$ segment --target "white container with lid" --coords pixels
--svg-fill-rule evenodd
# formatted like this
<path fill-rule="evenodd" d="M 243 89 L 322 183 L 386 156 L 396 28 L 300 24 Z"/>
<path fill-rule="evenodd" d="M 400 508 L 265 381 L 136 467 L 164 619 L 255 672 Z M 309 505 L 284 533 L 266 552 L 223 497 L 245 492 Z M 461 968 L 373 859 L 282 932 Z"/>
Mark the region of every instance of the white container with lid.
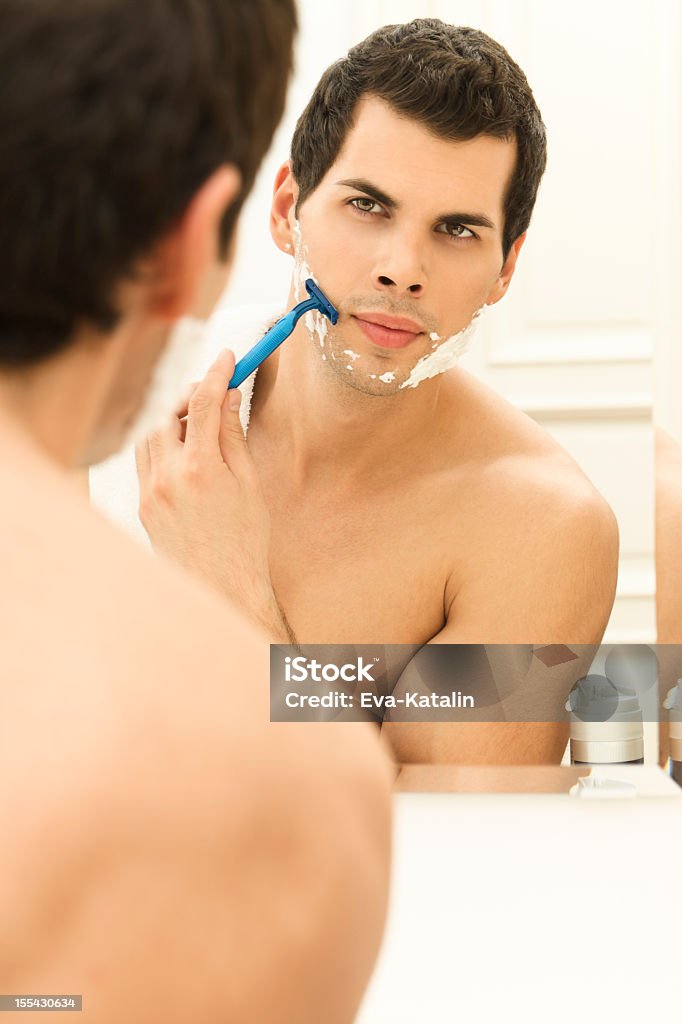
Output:
<path fill-rule="evenodd" d="M 572 763 L 601 764 L 643 763 L 644 747 L 642 713 L 637 695 L 634 691 L 616 687 L 609 679 L 601 675 L 587 675 L 576 684 L 565 707 L 570 713 L 570 746 Z"/>

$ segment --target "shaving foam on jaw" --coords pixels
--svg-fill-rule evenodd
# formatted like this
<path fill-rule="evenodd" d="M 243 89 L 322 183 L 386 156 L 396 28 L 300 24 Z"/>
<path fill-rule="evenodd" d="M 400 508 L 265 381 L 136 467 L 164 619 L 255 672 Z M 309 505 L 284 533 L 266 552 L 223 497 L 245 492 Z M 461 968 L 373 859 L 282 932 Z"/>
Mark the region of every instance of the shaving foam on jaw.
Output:
<path fill-rule="evenodd" d="M 465 352 L 471 337 L 477 328 L 481 317 L 488 305 L 484 304 L 474 315 L 470 323 L 461 331 L 445 340 L 441 345 L 437 344 L 438 335 L 433 332 L 430 336 L 437 346 L 433 351 L 420 359 L 413 368 L 407 379 L 398 388 L 416 387 L 423 381 L 438 375 L 453 367 L 461 356 Z"/>
<path fill-rule="evenodd" d="M 304 323 L 312 339 L 317 334 L 320 347 L 324 348 L 328 330 L 328 322 L 326 317 L 318 310 L 314 310 L 305 314 L 304 319 Z"/>
<path fill-rule="evenodd" d="M 297 219 L 294 219 L 293 229 L 294 247 L 294 296 L 296 303 L 300 302 L 305 296 L 305 281 L 309 278 L 313 278 L 316 284 L 318 283 L 314 277 L 307 262 L 307 248 L 303 243 L 300 225 Z"/>
<path fill-rule="evenodd" d="M 299 220 L 294 219 L 293 228 L 294 250 L 294 295 L 296 303 L 306 296 L 305 281 L 310 278 L 319 286 L 319 283 L 311 270 L 307 260 L 308 254 L 308 247 L 303 243 Z M 328 320 L 319 310 L 314 310 L 305 314 L 303 320 L 310 336 L 314 340 L 316 335 L 321 348 L 324 349 L 328 331 Z"/>

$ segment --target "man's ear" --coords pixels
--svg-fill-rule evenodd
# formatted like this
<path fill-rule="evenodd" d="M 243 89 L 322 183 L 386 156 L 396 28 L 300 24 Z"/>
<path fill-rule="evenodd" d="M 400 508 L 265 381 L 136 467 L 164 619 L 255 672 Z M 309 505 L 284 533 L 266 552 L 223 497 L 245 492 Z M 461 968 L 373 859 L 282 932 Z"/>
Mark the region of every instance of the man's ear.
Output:
<path fill-rule="evenodd" d="M 241 175 L 235 166 L 225 165 L 214 171 L 193 196 L 177 224 L 167 233 L 144 263 L 151 276 L 149 295 L 149 312 L 162 319 L 172 321 L 195 310 L 206 289 L 206 281 L 215 276 L 217 267 L 222 264 L 222 276 L 226 277 L 227 263 L 233 254 L 233 245 L 227 255 L 221 254 L 219 234 L 222 219 L 237 197 L 241 187 Z"/>
<path fill-rule="evenodd" d="M 492 290 L 486 300 L 486 304 L 491 305 L 499 301 L 506 292 L 513 276 L 516 266 L 517 258 L 525 240 L 527 232 L 524 232 L 513 242 L 503 266 Z"/>
<path fill-rule="evenodd" d="M 292 230 L 294 217 L 294 212 L 298 196 L 298 187 L 293 177 L 290 161 L 286 161 L 279 169 L 275 178 L 270 219 L 270 232 L 277 247 L 282 251 L 293 255 L 294 249 L 294 242 Z"/>

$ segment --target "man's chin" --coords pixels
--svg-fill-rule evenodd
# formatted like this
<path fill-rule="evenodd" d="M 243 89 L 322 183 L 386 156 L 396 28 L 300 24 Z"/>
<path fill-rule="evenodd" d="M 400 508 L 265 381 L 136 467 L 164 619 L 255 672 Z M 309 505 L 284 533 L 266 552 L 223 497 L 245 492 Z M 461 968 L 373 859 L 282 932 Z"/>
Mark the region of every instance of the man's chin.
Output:
<path fill-rule="evenodd" d="M 395 394 L 399 389 L 400 384 L 408 375 L 401 369 L 396 367 L 395 363 L 382 365 L 380 361 L 366 359 L 349 362 L 349 356 L 337 354 L 334 359 L 329 354 L 327 360 L 323 365 L 328 366 L 331 379 L 356 392 L 375 397 L 385 397 Z"/>

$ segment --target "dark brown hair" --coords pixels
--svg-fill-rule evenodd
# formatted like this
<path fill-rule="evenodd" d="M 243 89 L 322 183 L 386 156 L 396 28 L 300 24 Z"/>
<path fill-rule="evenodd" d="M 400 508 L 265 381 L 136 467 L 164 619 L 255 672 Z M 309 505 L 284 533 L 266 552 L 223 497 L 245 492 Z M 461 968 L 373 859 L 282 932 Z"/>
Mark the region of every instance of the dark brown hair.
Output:
<path fill-rule="evenodd" d="M 325 71 L 296 127 L 291 146 L 292 173 L 299 187 L 298 208 L 315 189 L 338 156 L 352 123 L 356 106 L 362 96 L 370 94 L 382 99 L 398 112 L 414 119 L 442 138 L 464 142 L 482 134 L 517 142 L 517 158 L 504 202 L 505 221 L 502 246 L 505 258 L 513 242 L 527 229 L 546 162 L 546 131 L 525 75 L 503 47 L 480 30 L 449 25 L 437 19 L 419 19 L 406 24 L 385 26 L 373 33 Z"/>
<path fill-rule="evenodd" d="M 0 365 L 29 365 L 54 354 L 66 346 L 79 322 L 89 322 L 105 332 L 117 324 L 119 313 L 113 300 L 114 288 L 179 218 L 195 192 L 217 167 L 230 163 L 240 169 L 243 185 L 239 199 L 225 216 L 220 239 L 226 248 L 240 206 L 248 193 L 283 110 L 296 24 L 294 0 L 0 0 L 0 228 Z"/>

